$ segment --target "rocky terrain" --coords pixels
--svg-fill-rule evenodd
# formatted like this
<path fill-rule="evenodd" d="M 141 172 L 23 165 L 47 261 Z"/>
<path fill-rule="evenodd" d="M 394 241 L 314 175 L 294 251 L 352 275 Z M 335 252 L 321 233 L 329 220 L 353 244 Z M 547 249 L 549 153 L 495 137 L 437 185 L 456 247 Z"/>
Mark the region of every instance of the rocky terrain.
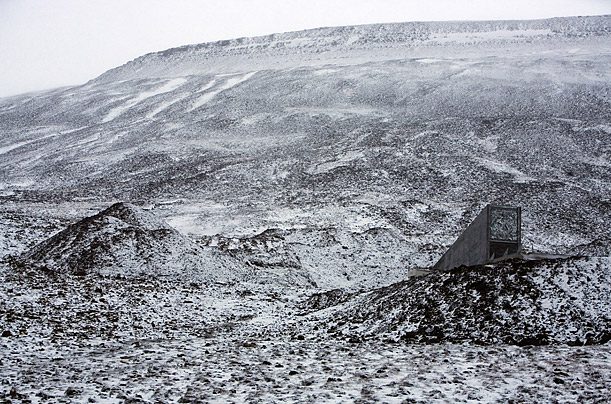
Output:
<path fill-rule="evenodd" d="M 128 278 L 180 279 L 186 282 L 203 282 L 235 280 L 245 275 L 241 265 L 214 251 L 205 250 L 163 222 L 158 220 L 151 214 L 125 203 L 117 203 L 94 216 L 85 218 L 61 231 L 17 259 L 18 266 L 62 274 L 70 273 L 82 276 L 90 274 Z"/>
<path fill-rule="evenodd" d="M 331 292 L 311 296 L 305 309 L 314 310 L 321 323 L 322 332 L 356 341 L 367 339 L 429 343 L 451 342 L 456 343 L 537 345 L 560 344 L 578 345 L 606 343 L 611 339 L 611 262 L 608 257 L 535 260 L 514 259 L 496 264 L 459 268 L 447 271 L 434 271 L 428 276 L 414 278 L 353 297 Z"/>
<path fill-rule="evenodd" d="M 37 270 L 3 270 L 0 285 L 0 314 L 2 364 L 0 397 L 6 402 L 278 402 L 419 402 L 605 402 L 610 390 L 611 354 L 609 343 L 601 345 L 609 335 L 609 259 L 579 259 L 543 262 L 513 262 L 433 274 L 383 288 L 360 293 L 332 292 L 310 296 L 245 282 L 234 285 L 200 285 L 161 279 L 102 277 L 97 274 L 50 273 Z M 452 283 L 459 278 L 466 284 Z"/>
<path fill-rule="evenodd" d="M 87 217 L 119 200 L 153 207 L 158 216 L 183 233 L 199 237 L 251 237 L 270 229 L 299 233 L 312 227 L 323 243 L 335 231 L 351 236 L 381 227 L 378 254 L 390 245 L 398 262 L 389 265 L 393 280 L 408 266 L 430 267 L 485 204 L 494 203 L 523 206 L 528 248 L 558 253 L 608 255 L 610 76 L 609 17 L 587 17 L 531 21 L 398 24 L 323 29 L 192 46 L 146 55 L 80 86 L 0 100 L 0 199 L 5 232 L 10 232 L 43 208 L 48 222 Z M 361 268 L 370 252 L 355 250 L 353 262 Z M 344 258 L 330 250 L 323 251 L 338 261 Z"/>
<path fill-rule="evenodd" d="M 79 86 L 0 99 L 0 397 L 6 402 L 602 402 L 611 394 L 610 276 L 611 16 L 510 21 L 387 24 L 320 29 L 186 46 L 145 55 Z M 487 203 L 521 206 L 524 250 L 566 255 L 562 259 L 508 261 L 493 265 L 425 273 Z"/>

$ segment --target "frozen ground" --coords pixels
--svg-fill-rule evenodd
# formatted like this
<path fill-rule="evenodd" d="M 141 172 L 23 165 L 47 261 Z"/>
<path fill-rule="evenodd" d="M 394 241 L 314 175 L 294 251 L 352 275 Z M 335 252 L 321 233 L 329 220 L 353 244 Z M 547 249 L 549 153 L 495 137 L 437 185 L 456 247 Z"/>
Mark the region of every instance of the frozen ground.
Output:
<path fill-rule="evenodd" d="M 15 340 L 2 338 L 3 360 L 2 389 L 5 402 L 68 402 L 145 403 L 149 402 L 286 403 L 335 402 L 439 403 L 606 402 L 611 392 L 611 346 L 568 347 L 560 346 L 538 347 L 495 346 L 487 347 L 449 344 L 429 345 L 390 345 L 375 343 L 349 344 L 345 342 L 271 339 L 244 339 L 238 334 L 217 337 L 168 340 L 135 340 L 131 341 L 79 340 L 58 343 L 30 338 Z"/>
<path fill-rule="evenodd" d="M 548 402 L 608 402 L 611 375 L 609 345 L 570 347 L 562 345 L 564 334 L 588 336 L 590 325 L 600 342 L 609 336 L 609 272 L 551 265 L 544 272 L 508 273 L 506 293 L 495 295 L 496 278 L 467 273 L 462 284 L 446 273 L 431 277 L 445 282 L 434 287 L 421 282 L 402 282 L 411 271 L 431 266 L 487 203 L 523 206 L 523 243 L 527 250 L 599 257 L 591 262 L 608 262 L 611 242 L 609 234 L 611 91 L 611 16 L 526 21 L 414 23 L 328 28 L 188 46 L 142 56 L 83 85 L 0 100 L 0 262 L 0 390 L 2 402 Z M 381 342 L 422 330 L 454 329 L 457 324 L 484 326 L 486 341 L 494 340 L 497 322 L 518 318 L 528 326 L 532 308 L 557 331 L 553 346 L 526 347 L 448 343 L 424 345 Z M 180 246 L 226 258 L 242 269 L 240 283 L 207 276 L 195 283 L 153 277 L 168 257 L 179 261 L 172 267 L 192 266 L 170 253 Z M 118 201 L 127 201 L 167 222 L 181 233 L 107 218 L 99 228 L 74 227 L 37 251 L 32 262 L 15 272 L 5 264 L 74 223 L 102 211 Z M 340 287 L 338 306 L 304 315 L 304 303 L 313 294 Z M 106 265 L 71 276 L 71 265 L 55 265 L 65 257 L 79 257 L 90 263 L 89 253 Z M 582 321 L 580 301 L 587 301 L 588 324 Z"/>
<path fill-rule="evenodd" d="M 470 403 L 493 402 L 605 402 L 611 392 L 611 344 L 590 346 L 529 346 L 450 344 L 397 344 L 373 340 L 356 343 L 318 333 L 301 335 L 297 304 L 305 297 L 294 293 L 272 294 L 254 285 L 200 287 L 149 280 L 123 280 L 88 277 L 56 277 L 38 273 L 16 275 L 4 266 L 0 286 L 2 320 L 0 394 L 4 402 L 91 402 L 118 403 L 223 402 L 244 403 L 305 402 Z"/>
<path fill-rule="evenodd" d="M 85 217 L 121 200 L 147 207 L 182 233 L 209 245 L 232 240 L 229 249 L 253 262 L 279 251 L 298 257 L 300 270 L 317 274 L 319 283 L 328 263 L 351 276 L 341 284 L 364 282 L 362 272 L 398 281 L 407 268 L 431 266 L 486 203 L 524 206 L 524 232 L 528 248 L 560 254 L 609 255 L 610 138 L 611 116 L 611 16 L 524 21 L 388 24 L 320 29 L 188 46 L 149 54 L 110 71 L 84 85 L 0 100 L 0 224 L 1 256 L 20 252 L 24 232 L 40 240 L 53 226 Z M 272 250 L 246 251 L 268 230 L 279 233 Z M 295 265 L 275 259 L 264 263 Z"/>

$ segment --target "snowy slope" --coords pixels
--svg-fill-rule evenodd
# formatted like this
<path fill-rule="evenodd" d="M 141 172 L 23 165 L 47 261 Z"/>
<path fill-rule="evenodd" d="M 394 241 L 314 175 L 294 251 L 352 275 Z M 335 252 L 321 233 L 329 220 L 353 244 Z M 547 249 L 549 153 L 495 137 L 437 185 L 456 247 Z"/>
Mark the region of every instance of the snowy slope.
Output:
<path fill-rule="evenodd" d="M 72 225 L 29 250 L 15 261 L 18 266 L 26 269 L 33 268 L 57 274 L 74 274 L 82 276 L 92 274 L 125 278 L 161 278 L 194 282 L 227 281 L 236 279 L 244 276 L 245 268 L 227 256 L 201 247 L 182 235 L 162 221 L 130 204 L 116 203 L 94 216 L 88 217 Z"/>
<path fill-rule="evenodd" d="M 322 333 L 350 340 L 375 339 L 414 342 L 472 342 L 480 344 L 502 343 L 523 345 L 570 344 L 576 345 L 605 343 L 611 339 L 611 262 L 609 258 L 572 258 L 568 259 L 533 261 L 513 260 L 491 265 L 459 268 L 447 271 L 436 271 L 427 276 L 412 279 L 383 288 L 353 296 L 332 292 L 312 296 L 306 307 L 318 311 L 311 315 L 319 325 Z"/>
<path fill-rule="evenodd" d="M 229 402 L 292 403 L 325 402 L 452 403 L 563 402 L 601 403 L 606 401 L 611 384 L 611 348 L 610 344 L 576 347 L 561 345 L 537 346 L 449 344 L 391 344 L 376 340 L 354 343 L 316 333 L 277 332 L 287 328 L 282 322 L 304 321 L 303 317 L 295 317 L 293 307 L 272 294 L 248 293 L 248 289 L 211 289 L 153 279 L 120 280 L 95 276 L 54 277 L 38 272 L 11 274 L 0 272 L 0 345 L 3 383 L 0 387 L 0 398 L 6 403 L 37 402 L 97 402 L 120 403 Z"/>
<path fill-rule="evenodd" d="M 118 199 L 153 208 L 155 215 L 207 245 L 234 239 L 232 251 L 251 262 L 270 252 L 255 239 L 259 234 L 277 229 L 283 234 L 277 249 L 288 253 L 285 263 L 275 256 L 275 265 L 311 274 L 320 285 L 356 287 L 376 274 L 371 286 L 387 285 L 404 277 L 406 268 L 425 267 L 434 263 L 487 202 L 522 206 L 526 249 L 605 256 L 609 254 L 610 140 L 611 49 L 610 16 L 532 21 L 389 24 L 322 29 L 188 46 L 143 56 L 81 86 L 0 100 L 0 203 L 3 255 L 18 253 L 61 228 L 55 224 L 85 217 Z M 50 222 L 37 224 L 48 233 L 32 233 L 32 241 L 15 238 L 28 233 L 26 216 L 37 216 L 43 205 Z"/>
<path fill-rule="evenodd" d="M 611 391 L 611 350 L 609 344 L 609 275 L 611 160 L 611 16 L 522 21 L 383 24 L 320 29 L 186 46 L 142 56 L 80 86 L 0 99 L 0 398 L 6 402 L 392 402 L 604 402 Z M 412 270 L 431 266 L 487 203 L 522 205 L 524 249 L 602 257 L 535 262 L 515 261 L 406 279 Z"/>

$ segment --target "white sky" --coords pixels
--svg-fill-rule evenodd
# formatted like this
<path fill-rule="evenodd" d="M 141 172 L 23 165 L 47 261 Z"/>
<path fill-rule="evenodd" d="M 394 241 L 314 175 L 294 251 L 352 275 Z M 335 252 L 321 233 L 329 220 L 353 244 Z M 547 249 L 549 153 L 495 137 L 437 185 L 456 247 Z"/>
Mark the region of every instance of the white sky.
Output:
<path fill-rule="evenodd" d="M 188 44 L 320 27 L 389 22 L 496 19 L 532 19 L 562 16 L 611 14 L 611 0 L 320 0 L 15 0 L 0 0 L 0 97 L 31 91 L 84 83 L 111 68 L 118 66 L 143 54 Z"/>

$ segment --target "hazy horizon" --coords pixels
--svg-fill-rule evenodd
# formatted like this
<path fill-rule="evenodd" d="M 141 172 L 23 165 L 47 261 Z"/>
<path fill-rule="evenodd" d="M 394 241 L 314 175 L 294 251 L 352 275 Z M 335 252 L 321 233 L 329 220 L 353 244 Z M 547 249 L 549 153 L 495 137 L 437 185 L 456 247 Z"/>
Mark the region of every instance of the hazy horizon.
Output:
<path fill-rule="evenodd" d="M 401 2 L 382 0 L 373 5 L 369 2 L 340 0 L 331 3 L 320 0 L 298 0 L 289 4 L 276 0 L 234 0 L 201 2 L 186 0 L 171 2 L 136 0 L 125 2 L 115 0 L 80 2 L 76 0 L 58 0 L 50 3 L 40 0 L 5 0 L 0 2 L 0 97 L 4 97 L 85 83 L 108 70 L 148 53 L 191 44 L 325 27 L 421 21 L 529 20 L 557 17 L 600 15 L 611 14 L 611 2 L 600 0 L 589 0 L 580 2 L 543 0 L 537 2 L 518 0 L 495 4 L 481 0 L 469 1 L 436 0 L 423 4 L 413 0 Z"/>

